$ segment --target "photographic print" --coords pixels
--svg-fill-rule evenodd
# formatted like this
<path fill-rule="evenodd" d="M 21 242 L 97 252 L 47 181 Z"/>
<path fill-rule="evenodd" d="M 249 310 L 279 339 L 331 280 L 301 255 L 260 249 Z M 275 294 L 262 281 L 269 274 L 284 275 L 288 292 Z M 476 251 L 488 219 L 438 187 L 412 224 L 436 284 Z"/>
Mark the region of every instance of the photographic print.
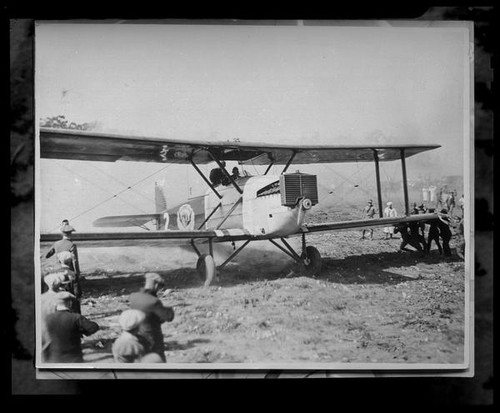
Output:
<path fill-rule="evenodd" d="M 37 22 L 35 34 L 35 106 L 38 131 L 36 146 L 36 235 L 35 256 L 37 368 L 51 370 L 156 371 L 265 369 L 343 371 L 424 371 L 471 374 L 473 349 L 473 267 L 473 171 L 473 25 L 467 22 L 288 21 L 207 24 L 200 21 L 191 23 L 101 23 Z"/>

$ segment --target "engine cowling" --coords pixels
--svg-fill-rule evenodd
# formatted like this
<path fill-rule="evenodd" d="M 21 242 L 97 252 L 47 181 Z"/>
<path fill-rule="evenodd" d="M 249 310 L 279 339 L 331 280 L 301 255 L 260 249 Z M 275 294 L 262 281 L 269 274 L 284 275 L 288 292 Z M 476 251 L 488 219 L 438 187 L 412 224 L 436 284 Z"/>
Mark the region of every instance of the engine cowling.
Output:
<path fill-rule="evenodd" d="M 281 204 L 288 207 L 295 207 L 302 201 L 302 207 L 305 209 L 309 209 L 318 203 L 318 199 L 317 176 L 311 174 L 301 173 L 298 171 L 294 173 L 288 173 L 280 175 L 280 182 Z"/>

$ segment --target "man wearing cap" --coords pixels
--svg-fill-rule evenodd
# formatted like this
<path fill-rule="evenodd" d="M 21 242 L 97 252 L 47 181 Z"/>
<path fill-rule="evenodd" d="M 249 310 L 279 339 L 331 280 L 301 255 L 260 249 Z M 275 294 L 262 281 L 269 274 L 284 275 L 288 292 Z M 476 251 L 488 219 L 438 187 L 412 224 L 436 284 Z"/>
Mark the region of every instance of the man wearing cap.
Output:
<path fill-rule="evenodd" d="M 114 341 L 112 348 L 112 352 L 115 362 L 126 363 L 143 362 L 143 358 L 147 362 L 163 362 L 157 353 L 150 353 L 146 354 L 150 344 L 139 334 L 139 327 L 144 322 L 146 315 L 143 311 L 132 309 L 127 309 L 119 316 L 119 323 L 122 329 L 122 334 Z"/>
<path fill-rule="evenodd" d="M 362 219 L 373 219 L 376 213 L 376 211 L 373 205 L 373 201 L 369 200 L 367 204 L 363 210 L 363 214 Z M 365 239 L 365 231 L 369 231 L 370 233 L 370 240 L 374 239 L 373 238 L 373 228 L 368 228 L 370 229 L 363 229 L 361 239 Z"/>
<path fill-rule="evenodd" d="M 55 313 L 58 302 L 58 298 L 62 296 L 63 297 L 67 295 L 67 291 L 62 287 L 70 281 L 63 272 L 53 272 L 46 275 L 43 280 L 48 288 L 48 290 L 41 295 L 40 302 L 40 313 L 42 340 L 42 346 L 46 345 L 48 343 L 47 330 L 45 323 L 47 314 Z"/>
<path fill-rule="evenodd" d="M 75 268 L 75 259 L 74 254 L 69 251 L 62 251 L 57 254 L 57 258 L 60 266 L 60 271 L 64 273 L 69 280 L 67 284 L 67 289 L 70 293 L 74 294 L 77 298 L 74 303 L 75 307 L 73 310 L 76 312 L 81 313 L 80 300 L 81 294 L 81 290 L 79 284 L 77 281 L 76 272 L 71 268 Z"/>
<path fill-rule="evenodd" d="M 50 313 L 45 316 L 45 320 L 41 327 L 45 329 L 45 334 L 42 334 L 42 360 L 47 363 L 80 363 L 84 361 L 81 346 L 81 335 L 90 335 L 94 333 L 99 329 L 99 325 L 81 315 L 71 311 L 72 303 L 74 296 L 68 292 L 60 292 L 55 300 L 56 307 L 56 311 Z"/>
<path fill-rule="evenodd" d="M 172 307 L 165 306 L 157 296 L 157 292 L 163 284 L 163 280 L 159 274 L 155 273 L 145 273 L 145 286 L 138 292 L 132 293 L 129 298 L 130 308 L 142 311 L 146 314 L 146 318 L 139 328 L 139 334 L 147 340 L 151 346 L 151 351 L 158 354 L 161 358 L 164 363 L 166 358 L 164 353 L 165 349 L 161 325 L 165 322 L 171 322 L 174 318 L 174 311 Z"/>
<path fill-rule="evenodd" d="M 55 254 L 62 267 L 73 272 L 74 278 L 70 286 L 70 291 L 77 299 L 75 305 L 79 313 L 80 303 L 79 301 L 82 294 L 79 280 L 80 272 L 77 247 L 71 239 L 71 234 L 76 230 L 69 224 L 68 220 L 63 220 L 61 227 L 62 239 L 55 242 L 45 256 L 45 258 L 49 258 Z"/>
<path fill-rule="evenodd" d="M 68 222 L 66 219 L 61 226 L 60 230 L 63 236 L 61 240 L 55 242 L 45 256 L 45 258 L 50 258 L 53 254 L 58 254 L 63 251 L 68 251 L 74 254 L 74 251 L 76 247 L 71 239 L 71 235 L 75 230 Z"/>
<path fill-rule="evenodd" d="M 397 212 L 393 207 L 393 203 L 391 202 L 387 202 L 387 206 L 384 210 L 384 217 L 389 218 L 397 217 Z M 383 231 L 385 234 L 385 239 L 393 238 L 394 230 L 394 226 L 386 226 L 388 227 L 384 227 Z"/>
<path fill-rule="evenodd" d="M 41 307 L 41 312 L 42 318 L 47 314 L 51 313 L 56 311 L 56 299 L 58 295 L 62 293 L 65 294 L 66 290 L 64 288 L 70 281 L 70 280 L 63 271 L 59 271 L 57 272 L 53 272 L 48 274 L 44 277 L 44 281 L 48 288 L 46 292 L 41 295 L 41 301 L 40 299 Z"/>

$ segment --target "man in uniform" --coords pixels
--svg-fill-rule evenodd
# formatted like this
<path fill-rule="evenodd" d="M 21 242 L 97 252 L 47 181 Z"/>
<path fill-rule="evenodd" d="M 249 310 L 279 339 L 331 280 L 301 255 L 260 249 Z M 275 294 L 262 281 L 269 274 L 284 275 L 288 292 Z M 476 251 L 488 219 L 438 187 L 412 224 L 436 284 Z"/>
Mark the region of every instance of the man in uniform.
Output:
<path fill-rule="evenodd" d="M 138 292 L 132 293 L 129 298 L 130 308 L 142 311 L 146 314 L 146 318 L 141 324 L 139 328 L 138 334 L 145 338 L 149 343 L 151 347 L 150 351 L 158 354 L 163 362 L 166 362 L 164 341 L 161 326 L 164 322 L 171 322 L 174 318 L 174 311 L 172 307 L 165 306 L 157 296 L 157 292 L 163 284 L 163 280 L 159 274 L 155 273 L 145 273 L 145 286 Z"/>
<path fill-rule="evenodd" d="M 376 213 L 376 211 L 373 205 L 373 201 L 369 200 L 367 204 L 368 205 L 364 207 L 363 212 L 362 219 L 373 219 Z M 365 232 L 368 231 L 370 232 L 370 240 L 373 240 L 373 228 L 368 228 L 370 229 L 363 229 L 361 239 L 365 239 Z"/>
<path fill-rule="evenodd" d="M 74 294 L 77 299 L 75 305 L 79 313 L 80 303 L 80 298 L 82 294 L 79 280 L 80 272 L 77 247 L 71 239 L 72 232 L 76 230 L 69 224 L 68 220 L 63 220 L 60 231 L 62 232 L 62 239 L 54 243 L 45 256 L 45 258 L 49 258 L 55 254 L 58 260 L 61 265 L 74 273 L 74 279 L 71 286 L 71 293 Z M 68 251 L 71 255 L 71 259 L 68 253 Z"/>

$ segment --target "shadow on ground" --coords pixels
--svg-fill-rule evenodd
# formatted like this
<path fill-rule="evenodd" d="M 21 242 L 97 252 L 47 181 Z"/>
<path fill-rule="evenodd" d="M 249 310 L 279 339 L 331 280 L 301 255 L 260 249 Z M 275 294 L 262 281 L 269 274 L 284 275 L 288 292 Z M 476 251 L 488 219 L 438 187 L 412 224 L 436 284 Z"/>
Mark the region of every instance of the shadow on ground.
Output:
<path fill-rule="evenodd" d="M 372 254 L 352 255 L 341 259 L 329 257 L 322 258 L 322 269 L 320 274 L 315 276 L 311 275 L 299 264 L 291 260 L 277 263 L 268 258 L 259 261 L 255 258 L 234 261 L 218 272 L 218 276 L 212 282 L 211 287 L 228 287 L 265 280 L 271 281 L 286 278 L 309 277 L 329 282 L 344 284 L 396 284 L 408 281 L 415 277 L 415 266 L 434 265 L 443 262 L 462 262 L 456 255 L 444 257 L 434 252 L 423 256 L 417 252 L 381 252 Z M 128 295 L 140 289 L 143 285 L 145 272 L 128 273 L 105 273 L 87 274 L 82 284 L 85 297 L 97 298 L 108 295 L 119 296 Z M 199 288 L 203 286 L 203 281 L 195 269 L 189 268 L 181 268 L 176 270 L 162 271 L 155 271 L 163 277 L 165 284 L 164 289 L 180 289 Z M 408 270 L 409 276 L 400 275 Z M 393 272 L 394 267 L 399 269 L 399 273 Z"/>
<path fill-rule="evenodd" d="M 200 344 L 205 344 L 210 342 L 211 341 L 207 339 L 203 339 L 199 338 L 201 339 L 197 339 L 189 340 L 182 344 L 175 340 L 171 341 L 165 340 L 165 345 L 168 351 L 180 351 L 190 349 L 195 347 Z"/>

